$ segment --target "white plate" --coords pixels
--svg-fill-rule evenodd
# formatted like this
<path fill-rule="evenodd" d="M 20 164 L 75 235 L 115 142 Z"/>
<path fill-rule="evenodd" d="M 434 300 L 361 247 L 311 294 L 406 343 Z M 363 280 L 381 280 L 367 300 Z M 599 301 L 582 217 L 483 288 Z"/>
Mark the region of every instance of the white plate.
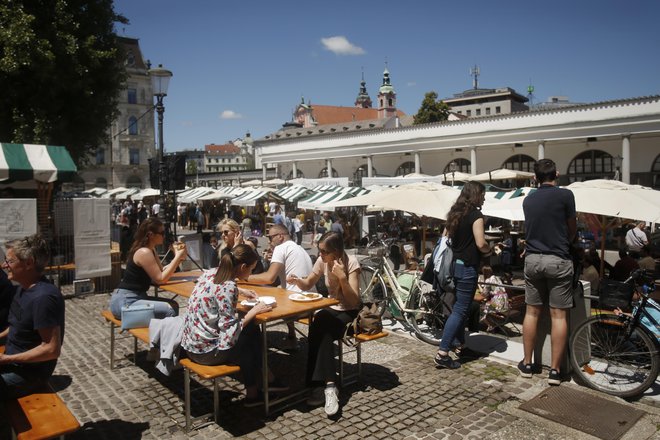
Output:
<path fill-rule="evenodd" d="M 251 307 L 255 306 L 258 302 L 262 302 L 266 304 L 267 305 L 275 305 L 276 301 L 275 297 L 269 296 L 264 296 L 260 297 L 256 300 L 245 300 L 241 301 L 241 305 L 245 306 L 246 307 Z"/>
<path fill-rule="evenodd" d="M 289 295 L 289 299 L 293 301 L 304 302 L 315 301 L 320 299 L 324 297 L 320 294 L 312 292 L 302 292 L 300 293 L 293 293 Z"/>

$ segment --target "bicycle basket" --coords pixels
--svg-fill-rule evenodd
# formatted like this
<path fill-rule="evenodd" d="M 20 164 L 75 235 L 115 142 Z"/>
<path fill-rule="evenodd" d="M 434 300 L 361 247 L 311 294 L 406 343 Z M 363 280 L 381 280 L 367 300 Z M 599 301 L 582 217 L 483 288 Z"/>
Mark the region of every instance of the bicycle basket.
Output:
<path fill-rule="evenodd" d="M 620 308 L 625 311 L 630 310 L 634 291 L 634 285 L 630 283 L 626 283 L 608 279 L 601 280 L 599 296 L 599 305 L 601 309 L 613 310 L 617 308 Z"/>

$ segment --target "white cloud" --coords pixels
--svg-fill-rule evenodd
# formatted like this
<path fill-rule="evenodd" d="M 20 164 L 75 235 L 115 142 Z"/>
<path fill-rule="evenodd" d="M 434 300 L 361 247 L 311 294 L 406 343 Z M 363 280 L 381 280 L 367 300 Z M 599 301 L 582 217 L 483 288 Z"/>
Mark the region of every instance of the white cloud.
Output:
<path fill-rule="evenodd" d="M 360 47 L 355 45 L 348 41 L 346 37 L 342 36 L 332 36 L 334 37 L 322 38 L 321 42 L 326 50 L 328 50 L 338 55 L 362 55 L 366 53 L 366 51 Z"/>
<path fill-rule="evenodd" d="M 232 110 L 225 110 L 220 114 L 219 118 L 222 119 L 241 119 L 243 116 L 241 114 L 237 113 Z"/>

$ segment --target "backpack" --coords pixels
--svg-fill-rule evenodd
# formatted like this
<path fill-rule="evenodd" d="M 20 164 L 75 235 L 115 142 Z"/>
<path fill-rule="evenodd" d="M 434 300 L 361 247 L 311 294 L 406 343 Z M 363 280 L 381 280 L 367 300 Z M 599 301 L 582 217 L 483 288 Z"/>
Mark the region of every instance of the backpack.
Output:
<path fill-rule="evenodd" d="M 443 236 L 439 241 L 433 252 L 432 258 L 433 262 L 433 271 L 435 274 L 433 285 L 435 289 L 439 289 L 445 292 L 455 292 L 455 282 L 453 274 L 454 270 L 455 262 L 453 255 L 453 251 L 451 247 L 451 239 L 445 236 Z"/>
<path fill-rule="evenodd" d="M 348 336 L 362 334 L 367 334 L 371 335 L 381 333 L 383 328 L 381 316 L 378 312 L 378 305 L 375 303 L 365 303 L 355 319 L 346 325 L 344 336 L 344 340 L 347 345 L 353 345 L 353 341 L 350 340 Z"/>

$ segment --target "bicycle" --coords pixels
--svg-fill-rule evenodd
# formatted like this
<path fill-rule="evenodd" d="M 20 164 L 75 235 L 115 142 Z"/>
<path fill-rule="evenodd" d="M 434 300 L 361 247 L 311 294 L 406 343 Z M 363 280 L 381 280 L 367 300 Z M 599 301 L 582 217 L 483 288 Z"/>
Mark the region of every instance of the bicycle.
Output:
<path fill-rule="evenodd" d="M 657 338 L 642 322 L 642 317 L 652 317 L 646 307 L 651 307 L 660 312 L 660 306 L 649 298 L 649 293 L 655 291 L 655 284 L 645 271 L 637 270 L 624 283 L 630 285 L 630 303 L 636 283 L 641 278 L 645 279 L 637 293 L 641 296 L 641 300 L 631 315 L 619 313 L 600 313 L 589 318 L 578 326 L 571 336 L 569 343 L 571 361 L 577 382 L 599 391 L 624 398 L 633 398 L 642 394 L 656 381 L 660 367 L 660 345 Z M 601 291 L 601 299 L 606 295 L 608 291 Z"/>
<path fill-rule="evenodd" d="M 447 317 L 447 306 L 443 300 L 443 295 L 431 289 L 431 286 L 420 281 L 421 271 L 395 271 L 388 259 L 388 248 L 394 243 L 392 239 L 383 241 L 375 238 L 362 251 L 368 256 L 361 261 L 360 286 L 361 299 L 363 303 L 376 303 L 379 315 L 383 315 L 388 308 L 393 318 L 411 325 L 416 336 L 423 341 L 438 346 Z M 401 285 L 399 277 L 404 275 L 412 277 L 410 288 L 408 289 Z"/>

